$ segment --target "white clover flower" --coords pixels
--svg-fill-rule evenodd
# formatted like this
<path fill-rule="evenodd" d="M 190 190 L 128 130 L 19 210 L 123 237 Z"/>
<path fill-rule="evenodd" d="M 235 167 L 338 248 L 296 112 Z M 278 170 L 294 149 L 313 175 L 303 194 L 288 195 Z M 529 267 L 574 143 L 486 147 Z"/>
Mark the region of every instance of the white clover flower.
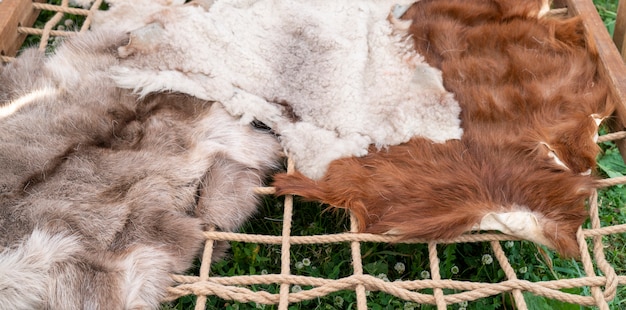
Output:
<path fill-rule="evenodd" d="M 261 275 L 267 275 L 268 273 L 269 272 L 265 269 L 264 268 L 261 272 Z"/>
<path fill-rule="evenodd" d="M 389 279 L 387 275 L 383 273 L 380 274 L 376 277 L 386 282 L 389 282 Z"/>
<path fill-rule="evenodd" d="M 406 310 L 414 310 L 419 307 L 419 304 L 412 302 L 405 302 L 403 309 Z"/>
<path fill-rule="evenodd" d="M 430 272 L 426 270 L 423 270 L 420 274 L 421 278 L 424 279 L 429 279 L 430 277 Z"/>
<path fill-rule="evenodd" d="M 66 30 L 66 27 L 63 25 L 58 25 L 57 28 L 57 30 L 62 31 Z"/>
<path fill-rule="evenodd" d="M 481 260 L 483 265 L 488 265 L 492 263 L 493 263 L 493 259 L 491 255 L 489 254 L 484 254 Z"/>
<path fill-rule="evenodd" d="M 305 258 L 302 260 L 302 264 L 305 266 L 310 266 L 311 264 L 311 260 L 309 258 Z"/>
<path fill-rule="evenodd" d="M 514 244 L 514 242 L 510 240 L 506 242 L 505 243 L 505 248 L 513 248 Z"/>
<path fill-rule="evenodd" d="M 394 268 L 396 272 L 401 274 L 405 272 L 406 268 L 405 264 L 401 262 L 397 262 L 394 266 Z"/>
<path fill-rule="evenodd" d="M 459 272 L 460 271 L 458 266 L 455 265 L 451 267 L 450 272 L 453 274 L 458 274 Z"/>
<path fill-rule="evenodd" d="M 340 307 L 342 307 L 344 302 L 344 300 L 341 296 L 337 296 L 334 298 L 334 302 L 335 306 Z"/>
<path fill-rule="evenodd" d="M 524 267 L 521 267 L 518 269 L 519 273 L 523 274 L 527 272 L 528 272 L 528 268 L 526 266 L 522 266 Z"/>
<path fill-rule="evenodd" d="M 305 266 L 304 265 L 303 263 L 299 261 L 298 263 L 297 261 L 295 265 L 296 269 L 301 269 Z"/>
<path fill-rule="evenodd" d="M 298 293 L 302 291 L 302 289 L 300 285 L 293 285 L 291 288 L 291 292 L 294 293 Z"/>
<path fill-rule="evenodd" d="M 458 310 L 466 310 L 466 307 L 459 307 Z"/>
<path fill-rule="evenodd" d="M 460 307 L 462 307 L 466 308 L 468 305 L 468 301 L 462 301 L 458 303 Z"/>
<path fill-rule="evenodd" d="M 71 19 L 67 19 L 64 21 L 64 25 L 69 28 L 70 26 L 71 28 L 74 24 L 74 21 Z"/>
<path fill-rule="evenodd" d="M 371 291 L 367 290 L 365 292 L 365 296 L 368 297 L 371 295 Z"/>

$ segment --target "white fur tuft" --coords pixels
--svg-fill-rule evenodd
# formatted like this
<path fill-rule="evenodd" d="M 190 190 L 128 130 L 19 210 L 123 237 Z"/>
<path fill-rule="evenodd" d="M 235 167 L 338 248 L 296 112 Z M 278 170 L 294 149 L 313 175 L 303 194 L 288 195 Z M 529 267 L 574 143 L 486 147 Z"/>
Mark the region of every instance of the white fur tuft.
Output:
<path fill-rule="evenodd" d="M 158 309 L 159 301 L 163 299 L 167 288 L 172 281 L 168 274 L 173 263 L 169 254 L 156 248 L 147 246 L 136 248 L 121 260 L 119 264 L 123 272 L 124 277 L 122 281 L 121 288 L 122 293 L 125 294 L 125 309 Z"/>
<path fill-rule="evenodd" d="M 55 264 L 70 260 L 81 250 L 78 239 L 72 236 L 62 235 L 51 235 L 43 231 L 35 229 L 30 236 L 15 248 L 7 248 L 0 253 L 0 309 L 41 309 L 45 303 L 47 292 L 48 282 L 55 280 L 49 278 L 48 272 Z"/>

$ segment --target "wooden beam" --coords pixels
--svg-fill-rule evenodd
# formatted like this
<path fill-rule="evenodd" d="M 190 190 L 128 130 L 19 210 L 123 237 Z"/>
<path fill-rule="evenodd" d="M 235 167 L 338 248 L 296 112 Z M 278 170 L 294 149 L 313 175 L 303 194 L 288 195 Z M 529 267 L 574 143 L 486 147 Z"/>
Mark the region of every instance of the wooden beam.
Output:
<path fill-rule="evenodd" d="M 615 105 L 616 109 L 615 113 L 615 117 L 609 124 L 611 131 L 620 131 L 626 129 L 626 66 L 620 52 L 610 36 L 594 5 L 591 0 L 568 0 L 568 9 L 571 15 L 578 15 L 582 17 L 584 22 L 586 41 L 597 48 L 599 55 L 600 74 L 609 82 L 609 98 Z M 615 141 L 623 158 L 626 158 L 626 140 Z M 624 34 L 617 34 L 618 41 L 623 45 Z M 625 8 L 621 0 L 620 5 L 622 12 Z M 624 19 L 626 16 L 623 11 L 621 18 Z M 624 31 L 623 27 L 620 31 Z"/>
<path fill-rule="evenodd" d="M 15 56 L 20 48 L 27 35 L 18 33 L 18 27 L 31 27 L 36 20 L 39 14 L 39 10 L 37 10 L 32 6 L 33 1 L 27 0 L 4 0 L 0 2 L 0 55 L 7 56 Z M 37 0 L 37 2 L 43 2 L 46 0 Z"/>
<path fill-rule="evenodd" d="M 596 47 L 599 54 L 599 73 L 609 82 L 609 99 L 616 105 L 616 117 L 619 121 L 619 125 L 624 128 L 626 124 L 626 67 L 620 53 L 611 38 L 594 5 L 591 0 L 568 0 L 568 9 L 572 15 L 581 16 L 583 20 L 585 29 L 585 36 L 588 44 Z"/>

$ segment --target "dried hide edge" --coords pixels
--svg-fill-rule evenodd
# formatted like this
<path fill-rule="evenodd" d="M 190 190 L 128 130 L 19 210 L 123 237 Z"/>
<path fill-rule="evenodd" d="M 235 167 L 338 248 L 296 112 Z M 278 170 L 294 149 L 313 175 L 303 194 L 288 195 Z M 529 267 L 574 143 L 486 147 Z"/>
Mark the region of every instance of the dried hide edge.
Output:
<path fill-rule="evenodd" d="M 109 77 L 109 68 L 118 64 L 117 48 L 128 43 L 128 35 L 97 31 L 75 36 L 58 47 L 55 55 L 47 57 L 34 50 L 27 50 L 15 61 L 0 69 L 0 240 L 0 309 L 118 309 L 157 308 L 171 282 L 170 273 L 180 273 L 189 268 L 203 245 L 203 230 L 210 226 L 226 231 L 234 231 L 255 212 L 258 201 L 254 188 L 263 184 L 268 173 L 276 168 L 281 147 L 273 136 L 242 124 L 225 111 L 221 104 L 174 93 L 154 94 L 141 99 L 129 91 L 117 88 Z M 222 244 L 214 254 L 216 259 L 224 255 Z"/>
<path fill-rule="evenodd" d="M 131 89 L 144 96 L 150 93 L 174 90 L 208 100 L 219 100 L 231 114 L 240 117 L 243 123 L 255 119 L 264 123 L 280 136 L 281 145 L 294 160 L 299 171 L 312 178 L 321 178 L 331 160 L 345 157 L 366 155 L 370 143 L 380 148 L 405 142 L 414 136 L 424 136 L 438 143 L 460 138 L 462 134 L 459 117 L 460 109 L 452 95 L 443 88 L 440 71 L 428 65 L 414 50 L 410 39 L 396 33 L 387 19 L 391 5 L 380 1 L 285 1 L 267 0 L 259 1 L 240 0 L 198 4 L 172 5 L 117 2 L 105 13 L 109 21 L 123 20 L 126 6 L 150 6 L 148 12 L 159 12 L 128 23 L 129 29 L 143 23 L 142 27 L 130 29 L 131 39 L 128 45 L 120 48 L 121 62 L 113 74 L 118 86 Z"/>
<path fill-rule="evenodd" d="M 299 173 L 275 175 L 277 194 L 294 194 L 353 211 L 359 220 L 361 232 L 395 234 L 408 238 L 440 239 L 453 237 L 476 229 L 497 230 L 553 248 L 564 256 L 579 256 L 575 237 L 576 231 L 586 218 L 585 201 L 591 192 L 593 177 L 588 174 L 595 166 L 598 121 L 609 116 L 614 108 L 606 102 L 606 86 L 597 73 L 597 51 L 585 44 L 581 20 L 577 18 L 559 19 L 544 17 L 547 1 L 509 2 L 505 1 L 421 0 L 406 8 L 395 8 L 402 18 L 391 22 L 413 40 L 416 49 L 430 65 L 442 70 L 444 87 L 454 93 L 461 107 L 461 121 L 464 132 L 462 139 L 439 144 L 417 137 L 405 144 L 381 150 L 372 147 L 369 154 L 361 158 L 340 159 L 330 164 L 327 174 L 316 182 Z M 534 224 L 520 229 L 518 221 Z"/>

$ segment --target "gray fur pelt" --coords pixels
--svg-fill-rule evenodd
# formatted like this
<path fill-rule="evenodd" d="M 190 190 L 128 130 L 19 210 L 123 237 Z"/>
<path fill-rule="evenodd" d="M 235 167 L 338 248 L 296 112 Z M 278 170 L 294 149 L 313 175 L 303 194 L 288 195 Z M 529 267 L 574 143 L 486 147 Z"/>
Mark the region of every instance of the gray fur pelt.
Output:
<path fill-rule="evenodd" d="M 191 267 L 203 244 L 203 230 L 210 226 L 226 231 L 234 231 L 255 212 L 258 198 L 253 189 L 263 184 L 266 174 L 275 168 L 281 148 L 273 136 L 242 124 L 224 111 L 220 104 L 173 93 L 156 94 L 139 99 L 128 91 L 118 89 L 108 77 L 107 69 L 118 63 L 117 48 L 128 43 L 128 36 L 95 32 L 77 36 L 61 45 L 53 56 L 47 57 L 34 50 L 28 50 L 14 62 L 0 69 L 0 309 L 124 309 L 157 308 L 171 282 L 169 274 L 182 272 Z M 214 257 L 224 255 L 221 247 Z"/>

